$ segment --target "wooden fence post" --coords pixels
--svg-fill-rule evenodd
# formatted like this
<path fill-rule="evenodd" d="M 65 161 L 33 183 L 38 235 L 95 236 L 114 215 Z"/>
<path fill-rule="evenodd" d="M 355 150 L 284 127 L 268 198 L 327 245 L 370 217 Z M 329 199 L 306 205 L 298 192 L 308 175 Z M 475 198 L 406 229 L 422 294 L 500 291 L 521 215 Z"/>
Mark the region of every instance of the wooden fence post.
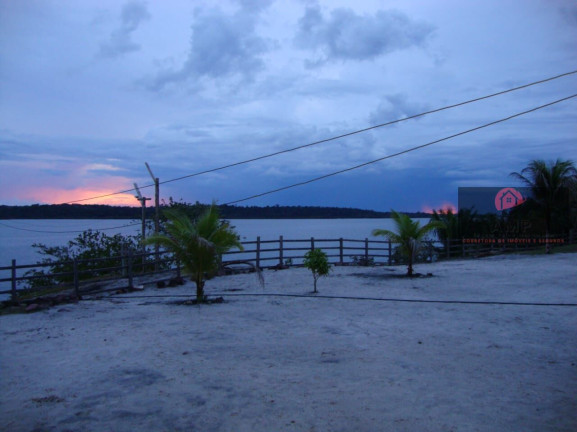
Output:
<path fill-rule="evenodd" d="M 368 266 L 369 254 L 369 243 L 368 238 L 365 238 L 365 262 Z"/>
<path fill-rule="evenodd" d="M 259 235 L 257 238 L 256 258 L 256 264 L 257 268 L 260 268 L 260 255 L 261 243 L 261 239 Z"/>
<path fill-rule="evenodd" d="M 121 274 L 122 276 L 126 276 L 127 271 L 126 264 L 126 253 L 125 246 L 123 243 L 121 246 Z"/>
<path fill-rule="evenodd" d="M 73 283 L 75 296 L 80 299 L 79 286 L 78 262 L 76 258 L 73 261 Z"/>
<path fill-rule="evenodd" d="M 388 265 L 392 265 L 392 243 L 390 239 L 388 241 Z"/>
<path fill-rule="evenodd" d="M 132 249 L 129 249 L 128 254 L 127 272 L 128 280 L 128 288 L 131 289 L 133 288 L 133 274 L 132 270 L 133 260 L 133 256 Z"/>
<path fill-rule="evenodd" d="M 314 250 L 315 248 L 315 244 L 314 237 L 311 237 L 311 250 Z"/>
<path fill-rule="evenodd" d="M 279 268 L 282 268 L 283 266 L 284 261 L 283 244 L 283 238 L 282 234 L 279 238 Z"/>
<path fill-rule="evenodd" d="M 18 299 L 17 289 L 16 272 L 16 260 L 12 258 L 11 279 L 11 293 L 12 301 L 17 301 Z"/>
<path fill-rule="evenodd" d="M 339 249 L 340 263 L 343 264 L 344 264 L 344 257 L 343 242 L 343 238 L 340 238 L 339 241 Z"/>

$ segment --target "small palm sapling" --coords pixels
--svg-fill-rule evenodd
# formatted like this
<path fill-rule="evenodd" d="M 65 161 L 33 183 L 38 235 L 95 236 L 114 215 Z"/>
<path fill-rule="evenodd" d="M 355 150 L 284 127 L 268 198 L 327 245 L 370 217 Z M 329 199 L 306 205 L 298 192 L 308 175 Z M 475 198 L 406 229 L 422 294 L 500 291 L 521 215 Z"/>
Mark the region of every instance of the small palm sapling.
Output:
<path fill-rule="evenodd" d="M 438 221 L 432 221 L 421 227 L 419 221 L 414 221 L 407 215 L 402 213 L 398 213 L 392 210 L 391 216 L 397 228 L 397 232 L 384 229 L 376 229 L 372 231 L 373 236 L 382 236 L 386 237 L 391 241 L 399 244 L 400 251 L 408 260 L 408 265 L 407 274 L 410 278 L 413 274 L 413 264 L 416 256 L 421 244 L 421 240 L 425 237 L 427 233 L 436 229 L 440 229 L 444 226 Z"/>
<path fill-rule="evenodd" d="M 220 219 L 217 206 L 214 204 L 209 207 L 195 220 L 191 219 L 188 214 L 181 210 L 175 209 L 165 211 L 167 221 L 165 226 L 166 234 L 153 235 L 146 239 L 145 244 L 158 244 L 173 252 L 175 256 L 182 264 L 185 271 L 191 275 L 191 280 L 195 282 L 197 303 L 205 302 L 204 286 L 207 275 L 214 275 L 217 271 L 221 262 L 221 257 L 223 253 L 233 248 L 243 249 L 236 232 L 228 223 Z"/>

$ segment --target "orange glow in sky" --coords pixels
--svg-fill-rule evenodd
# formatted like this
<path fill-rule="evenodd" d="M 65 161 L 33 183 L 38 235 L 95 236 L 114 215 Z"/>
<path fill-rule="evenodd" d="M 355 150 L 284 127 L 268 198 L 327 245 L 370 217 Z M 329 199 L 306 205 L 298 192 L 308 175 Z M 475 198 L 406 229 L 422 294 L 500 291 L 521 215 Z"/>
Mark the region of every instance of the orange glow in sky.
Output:
<path fill-rule="evenodd" d="M 446 202 L 442 204 L 440 205 L 442 206 L 430 207 L 429 205 L 425 204 L 422 206 L 421 211 L 423 212 L 432 214 L 434 209 L 438 211 L 441 210 L 445 212 L 450 209 L 453 213 L 457 213 L 457 209 L 455 205 L 451 203 Z"/>
<path fill-rule="evenodd" d="M 116 192 L 119 189 L 110 189 L 106 188 L 98 189 L 79 189 L 69 190 L 53 188 L 38 188 L 26 191 L 21 194 L 26 198 L 39 203 L 52 204 L 60 204 L 108 194 Z M 99 204 L 121 206 L 140 206 L 140 202 L 136 199 L 134 195 L 130 193 L 125 193 L 101 198 L 78 202 L 77 204 Z"/>

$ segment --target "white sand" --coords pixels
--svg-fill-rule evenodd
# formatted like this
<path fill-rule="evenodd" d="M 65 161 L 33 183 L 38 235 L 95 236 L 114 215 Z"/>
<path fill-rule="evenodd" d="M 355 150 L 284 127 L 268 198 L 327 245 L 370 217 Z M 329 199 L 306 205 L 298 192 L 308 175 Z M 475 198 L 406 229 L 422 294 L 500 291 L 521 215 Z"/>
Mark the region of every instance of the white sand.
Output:
<path fill-rule="evenodd" d="M 200 307 L 169 304 L 172 299 L 131 298 L 127 296 L 63 306 L 34 314 L 0 316 L 1 352 L 0 430 L 11 431 L 409 431 L 577 431 L 577 307 L 441 303 L 418 303 L 316 298 L 225 296 L 227 303 Z M 405 268 L 338 267 L 319 283 L 319 295 L 411 299 L 549 303 L 577 303 L 577 253 L 538 257 L 514 256 L 437 263 L 415 267 L 420 273 L 433 272 L 435 277 L 409 280 L 397 277 Z M 305 269 L 265 271 L 266 287 L 262 290 L 252 274 L 217 278 L 207 282 L 208 293 L 261 293 L 308 294 L 312 288 L 312 275 Z M 145 295 L 193 294 L 193 284 L 164 290 L 146 289 Z"/>

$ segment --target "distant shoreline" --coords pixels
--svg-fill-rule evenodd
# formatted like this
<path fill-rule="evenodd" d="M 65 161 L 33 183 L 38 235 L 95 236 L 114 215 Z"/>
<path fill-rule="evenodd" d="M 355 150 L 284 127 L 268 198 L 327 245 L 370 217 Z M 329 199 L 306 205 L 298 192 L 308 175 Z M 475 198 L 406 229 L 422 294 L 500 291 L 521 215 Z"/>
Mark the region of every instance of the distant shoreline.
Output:
<path fill-rule="evenodd" d="M 132 220 L 142 218 L 142 210 L 138 207 L 95 205 L 64 204 L 54 205 L 35 204 L 27 206 L 12 206 L 0 205 L 0 220 L 26 219 L 37 220 L 60 219 L 98 219 L 102 220 L 111 219 L 123 219 Z M 264 220 L 277 219 L 371 219 L 390 218 L 390 212 L 383 212 L 352 208 L 301 206 L 273 206 L 259 207 L 253 206 L 245 207 L 222 205 L 220 209 L 221 215 L 224 219 L 260 219 Z M 418 212 L 406 212 L 410 217 L 419 218 L 428 218 L 432 216 L 428 213 Z M 154 214 L 154 208 L 149 206 L 146 210 L 147 219 L 151 219 Z"/>

